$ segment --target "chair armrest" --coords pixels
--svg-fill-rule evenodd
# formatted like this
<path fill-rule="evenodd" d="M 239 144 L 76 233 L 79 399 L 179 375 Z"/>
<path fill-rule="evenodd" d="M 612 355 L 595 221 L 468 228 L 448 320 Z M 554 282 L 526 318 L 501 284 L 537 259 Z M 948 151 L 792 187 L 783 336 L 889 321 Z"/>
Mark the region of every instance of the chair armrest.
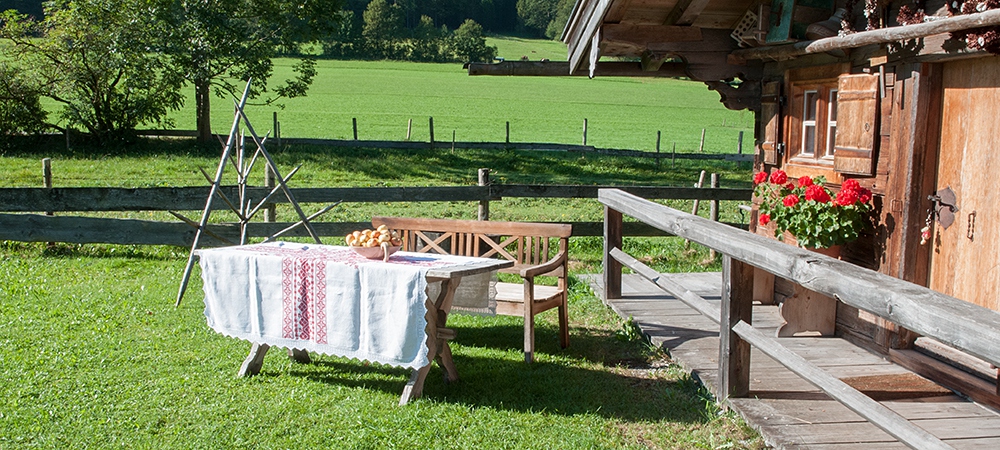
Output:
<path fill-rule="evenodd" d="M 568 258 L 568 252 L 563 251 L 558 253 L 555 257 L 541 264 L 525 268 L 520 271 L 520 277 L 527 279 L 531 279 L 535 277 L 552 271 L 565 264 Z"/>

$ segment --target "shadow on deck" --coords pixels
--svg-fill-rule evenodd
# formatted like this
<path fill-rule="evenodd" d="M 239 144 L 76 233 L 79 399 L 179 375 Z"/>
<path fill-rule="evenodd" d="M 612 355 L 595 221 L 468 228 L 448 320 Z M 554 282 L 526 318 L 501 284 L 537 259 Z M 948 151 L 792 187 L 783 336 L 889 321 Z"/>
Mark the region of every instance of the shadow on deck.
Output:
<path fill-rule="evenodd" d="M 836 337 L 792 337 L 780 339 L 788 348 L 954 447 L 960 449 L 1000 449 L 1000 413 L 970 401 L 875 354 Z M 768 444 L 776 448 L 843 449 L 853 448 L 882 449 L 907 447 L 758 350 L 751 352 L 750 397 L 730 399 L 729 405 L 762 434 Z M 719 354 L 719 328 L 715 323 L 638 275 L 622 275 L 622 299 L 612 301 L 608 306 L 624 318 L 632 317 L 654 344 L 667 350 L 674 361 L 692 373 L 713 393 L 716 389 Z M 684 273 L 665 275 L 710 301 L 720 302 L 722 276 L 718 273 Z M 772 335 L 782 322 L 776 306 L 754 305 L 753 326 Z M 599 297 L 603 299 L 603 282 L 599 274 L 580 277 L 588 283 Z"/>

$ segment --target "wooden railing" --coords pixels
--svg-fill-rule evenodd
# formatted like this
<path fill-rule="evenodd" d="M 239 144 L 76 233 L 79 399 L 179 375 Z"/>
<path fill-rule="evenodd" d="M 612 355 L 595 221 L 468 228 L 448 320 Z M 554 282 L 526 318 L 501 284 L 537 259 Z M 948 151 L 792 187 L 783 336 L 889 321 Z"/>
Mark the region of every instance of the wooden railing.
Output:
<path fill-rule="evenodd" d="M 195 228 L 181 221 L 160 221 L 59 215 L 23 214 L 37 212 L 180 211 L 199 211 L 203 209 L 210 189 L 205 187 L 114 188 L 0 188 L 0 211 L 21 214 L 0 214 L 0 240 L 39 242 L 96 243 L 190 246 L 194 238 Z M 371 202 L 444 202 L 465 201 L 485 204 L 511 197 L 544 198 L 596 198 L 602 186 L 490 184 L 477 186 L 345 188 L 312 188 L 290 189 L 299 203 Z M 665 187 L 623 187 L 622 189 L 645 198 L 748 202 L 752 192 L 748 189 Z M 356 229 L 371 227 L 368 222 L 313 222 L 313 226 L 319 236 L 341 236 Z M 266 237 L 288 227 L 290 223 L 254 222 L 247 228 L 250 237 Z M 239 228 L 236 224 L 214 223 L 208 226 L 210 233 L 233 241 L 239 241 Z M 574 236 L 602 236 L 602 222 L 573 222 Z M 663 236 L 667 233 L 647 225 L 633 222 L 625 226 L 626 233 L 631 236 Z M 248 198 L 265 198 L 271 188 L 254 187 L 246 189 Z M 220 189 L 229 198 L 238 198 L 235 186 Z M 205 238 L 202 243 L 208 247 L 226 244 L 214 238 Z M 307 236 L 301 228 L 286 234 L 290 236 Z M 275 203 L 288 202 L 283 196 L 274 196 Z M 222 201 L 217 201 L 218 209 L 225 209 Z"/>
<path fill-rule="evenodd" d="M 896 323 L 919 334 L 931 337 L 1000 367 L 1000 313 L 937 292 L 911 283 L 805 250 L 670 208 L 615 189 L 601 189 L 598 199 L 605 207 L 604 291 L 606 299 L 621 298 L 622 267 L 626 266 L 720 324 L 719 380 L 716 393 L 721 402 L 731 397 L 746 397 L 749 391 L 750 347 L 756 347 L 846 406 L 910 447 L 924 449 L 951 447 L 934 436 L 784 347 L 779 340 L 765 335 L 751 326 L 754 267 L 759 268 L 807 288 Z M 721 307 L 717 307 L 679 285 L 663 278 L 654 270 L 621 251 L 624 214 L 663 231 L 709 247 L 723 255 L 723 287 Z"/>

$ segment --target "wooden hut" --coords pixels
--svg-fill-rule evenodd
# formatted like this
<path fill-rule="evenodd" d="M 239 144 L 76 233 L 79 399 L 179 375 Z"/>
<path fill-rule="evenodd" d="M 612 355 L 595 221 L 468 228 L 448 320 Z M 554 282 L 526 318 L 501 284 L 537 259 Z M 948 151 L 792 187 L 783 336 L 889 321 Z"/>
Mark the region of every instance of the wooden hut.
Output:
<path fill-rule="evenodd" d="M 771 0 L 770 4 L 751 0 L 578 0 L 562 38 L 568 46 L 569 64 L 550 65 L 562 74 L 681 76 L 706 83 L 729 109 L 749 109 L 755 112 L 756 171 L 785 170 L 790 177 L 823 175 L 834 190 L 850 178 L 874 192 L 875 227 L 843 250 L 841 259 L 995 310 L 1000 310 L 1000 198 L 991 184 L 1000 169 L 1000 154 L 993 146 L 1000 142 L 1000 59 L 993 55 L 1000 50 L 1000 1 L 960 0 L 945 4 L 939 0 L 892 2 L 881 0 Z M 913 367 L 941 367 L 923 356 L 933 350 L 939 359 L 966 365 L 964 375 L 935 373 L 936 380 L 951 379 L 952 386 L 963 391 L 982 389 L 984 384 L 966 383 L 970 372 L 996 380 L 996 369 L 939 347 L 885 320 L 840 303 L 836 305 L 835 333 Z M 781 279 L 772 282 L 762 273 L 762 284 L 775 289 L 757 294 L 761 301 L 782 301 L 797 289 Z M 549 74 L 537 63 L 502 67 L 504 74 Z M 921 232 L 928 224 L 931 238 L 922 243 Z M 756 226 L 756 233 L 773 236 L 772 230 Z M 479 66 L 469 70 L 487 74 L 491 67 Z M 896 351 L 922 346 L 926 352 Z"/>

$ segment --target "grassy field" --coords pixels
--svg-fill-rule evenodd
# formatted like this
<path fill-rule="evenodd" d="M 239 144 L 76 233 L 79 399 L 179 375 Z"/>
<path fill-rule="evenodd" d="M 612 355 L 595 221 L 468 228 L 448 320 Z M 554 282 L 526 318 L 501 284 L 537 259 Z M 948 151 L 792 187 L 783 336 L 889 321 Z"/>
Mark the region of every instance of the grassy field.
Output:
<path fill-rule="evenodd" d="M 728 111 L 719 102 L 718 94 L 707 89 L 703 83 L 670 79 L 600 77 L 593 79 L 574 77 L 469 77 L 459 64 L 436 64 L 382 61 L 342 61 L 319 60 L 318 75 L 307 97 L 283 100 L 284 110 L 273 106 L 254 106 L 248 109 L 256 129 L 262 135 L 273 127 L 273 112 L 278 111 L 282 137 L 353 139 L 352 118 L 357 118 L 360 139 L 405 140 L 408 123 L 412 118 L 411 140 L 426 142 L 429 138 L 428 118 L 433 116 L 436 141 L 451 141 L 453 132 L 458 141 L 504 142 L 507 120 L 513 142 L 581 143 L 583 120 L 588 119 L 588 144 L 599 147 L 655 151 L 657 129 L 662 132 L 661 150 L 668 153 L 676 142 L 677 152 L 698 152 L 702 129 L 706 129 L 705 152 L 735 154 L 739 132 L 745 132 L 744 151 L 752 147 L 752 113 Z M 227 134 L 232 122 L 232 100 L 213 100 L 213 131 Z M 179 129 L 194 129 L 194 105 L 190 98 L 183 110 L 170 114 Z M 277 59 L 275 80 L 288 79 L 293 59 Z"/>
<path fill-rule="evenodd" d="M 180 309 L 172 303 L 188 253 L 180 247 L 0 243 L 0 380 L 0 448 L 678 448 L 762 448 L 762 440 L 734 415 L 720 413 L 710 396 L 690 376 L 640 339 L 634 327 L 611 312 L 574 276 L 600 271 L 601 238 L 572 238 L 571 245 L 570 348 L 559 349 L 554 312 L 539 316 L 537 363 L 525 366 L 520 349 L 522 326 L 516 318 L 455 316 L 449 322 L 459 336 L 452 346 L 462 381 L 446 386 L 436 366 L 427 380 L 425 398 L 402 408 L 395 405 L 409 374 L 404 370 L 319 355 L 311 365 L 294 364 L 278 350 L 269 353 L 261 376 L 242 380 L 234 376 L 250 345 L 215 333 L 205 325 L 197 272 Z M 472 78 L 453 65 L 324 61 L 309 97 L 288 102 L 280 114 L 284 137 L 350 137 L 352 117 L 358 117 L 362 139 L 403 139 L 407 117 L 415 120 L 413 140 L 426 140 L 426 116 L 434 115 L 437 135 L 450 137 L 453 128 L 462 140 L 502 140 L 504 121 L 511 120 L 512 140 L 576 143 L 584 116 L 590 120 L 590 143 L 603 147 L 651 148 L 657 127 L 663 126 L 665 143 L 688 135 L 688 151 L 696 147 L 702 126 L 708 128 L 707 152 L 731 152 L 721 136 L 734 143 L 736 132 L 748 125 L 750 115 L 726 111 L 703 85 L 673 80 Z M 650 160 L 552 152 L 419 150 L 405 151 L 288 146 L 270 148 L 282 169 L 303 165 L 290 184 L 295 187 L 472 185 L 479 167 L 491 168 L 494 181 L 512 183 L 690 186 L 702 170 L 720 173 L 723 187 L 749 187 L 749 169 L 731 163 L 679 161 L 658 166 Z M 199 146 L 186 141 L 161 140 L 117 149 L 35 142 L 0 150 L 0 187 L 40 186 L 40 158 L 52 157 L 55 186 L 205 186 L 199 167 L 211 172 L 218 162 L 218 145 Z M 591 199 L 503 199 L 490 205 L 494 220 L 587 221 L 602 219 L 601 205 Z M 678 238 L 626 238 L 625 250 L 664 272 L 718 270 L 720 264 L 695 244 L 690 249 Z M 343 204 L 321 220 L 365 221 L 374 214 L 474 218 L 476 203 L 382 203 Z M 551 47 L 506 38 L 504 53 L 542 55 Z M 110 217 L 174 220 L 162 212 L 104 213 Z M 252 112 L 258 130 L 270 129 L 272 108 L 259 107 Z M 229 129 L 230 108 L 215 102 L 216 131 Z M 734 201 L 722 203 L 722 221 L 743 221 Z M 193 110 L 178 113 L 178 128 L 193 128 Z M 691 201 L 662 202 L 690 212 Z M 278 220 L 293 220 L 291 211 L 280 207 Z"/>

